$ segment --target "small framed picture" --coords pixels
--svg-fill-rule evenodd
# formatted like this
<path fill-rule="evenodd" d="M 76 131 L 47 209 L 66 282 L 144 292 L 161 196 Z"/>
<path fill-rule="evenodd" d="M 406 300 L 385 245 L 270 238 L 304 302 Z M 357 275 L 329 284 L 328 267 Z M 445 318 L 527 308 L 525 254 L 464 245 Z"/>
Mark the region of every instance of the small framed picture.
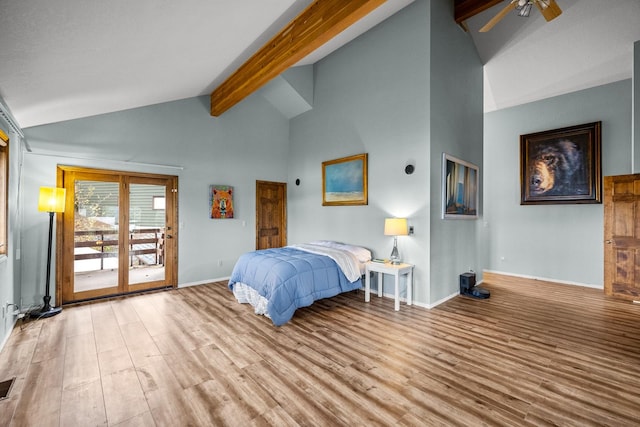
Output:
<path fill-rule="evenodd" d="M 479 170 L 477 166 L 473 164 L 457 158 L 443 152 L 442 177 L 442 219 L 478 219 L 478 212 Z"/>
<path fill-rule="evenodd" d="M 210 218 L 215 219 L 228 219 L 234 217 L 233 194 L 233 187 L 225 185 L 211 185 L 209 194 Z"/>

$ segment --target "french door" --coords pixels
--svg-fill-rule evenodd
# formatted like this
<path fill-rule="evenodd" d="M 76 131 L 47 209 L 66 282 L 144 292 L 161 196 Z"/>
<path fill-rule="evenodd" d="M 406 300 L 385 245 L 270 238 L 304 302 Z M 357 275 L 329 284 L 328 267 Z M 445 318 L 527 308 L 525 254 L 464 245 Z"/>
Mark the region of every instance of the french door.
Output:
<path fill-rule="evenodd" d="M 66 167 L 59 167 L 59 179 L 66 190 L 66 204 L 61 226 L 62 249 L 60 255 L 56 295 L 63 295 L 60 304 L 69 303 L 103 297 L 122 295 L 140 291 L 177 286 L 177 177 Z"/>

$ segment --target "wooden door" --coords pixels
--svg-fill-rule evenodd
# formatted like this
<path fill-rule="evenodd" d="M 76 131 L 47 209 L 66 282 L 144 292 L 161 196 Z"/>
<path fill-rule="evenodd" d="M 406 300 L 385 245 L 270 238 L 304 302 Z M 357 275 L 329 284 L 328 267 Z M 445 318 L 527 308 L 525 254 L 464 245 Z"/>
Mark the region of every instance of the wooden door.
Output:
<path fill-rule="evenodd" d="M 58 261 L 60 273 L 56 295 L 62 295 L 60 304 L 113 296 L 177 285 L 177 235 L 176 231 L 177 213 L 177 177 L 79 168 L 61 167 L 59 171 L 60 184 L 66 188 L 66 208 L 58 224 L 62 249 Z"/>
<path fill-rule="evenodd" d="M 286 183 L 271 182 L 263 181 L 256 181 L 256 249 L 262 249 L 282 247 L 287 244 L 286 227 Z"/>
<path fill-rule="evenodd" d="M 606 295 L 631 300 L 640 300 L 640 174 L 611 176 L 604 178 L 604 289 Z"/>

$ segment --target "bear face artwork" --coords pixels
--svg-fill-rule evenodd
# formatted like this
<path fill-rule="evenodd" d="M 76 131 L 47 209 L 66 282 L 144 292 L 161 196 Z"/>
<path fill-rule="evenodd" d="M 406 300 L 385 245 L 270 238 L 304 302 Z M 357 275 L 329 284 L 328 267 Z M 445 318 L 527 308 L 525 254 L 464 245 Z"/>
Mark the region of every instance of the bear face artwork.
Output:
<path fill-rule="evenodd" d="M 217 219 L 228 218 L 233 218 L 234 213 L 233 204 L 233 191 L 232 187 L 226 186 L 211 186 L 211 218 Z"/>
<path fill-rule="evenodd" d="M 602 203 L 602 136 L 601 121 L 574 126 L 520 135 L 520 169 L 521 205 L 546 204 L 571 204 Z"/>
<path fill-rule="evenodd" d="M 528 164 L 529 172 L 529 195 L 534 196 L 556 196 L 589 194 L 588 173 L 585 163 L 584 154 L 577 144 L 567 139 L 561 139 L 556 141 L 541 143 L 532 143 L 530 147 Z"/>

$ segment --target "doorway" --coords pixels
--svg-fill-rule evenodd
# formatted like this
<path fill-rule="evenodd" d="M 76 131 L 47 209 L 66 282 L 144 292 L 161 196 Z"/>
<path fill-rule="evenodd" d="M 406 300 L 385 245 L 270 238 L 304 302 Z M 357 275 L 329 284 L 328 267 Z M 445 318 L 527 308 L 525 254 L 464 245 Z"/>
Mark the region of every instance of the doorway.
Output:
<path fill-rule="evenodd" d="M 286 183 L 262 181 L 256 181 L 256 250 L 263 249 L 283 247 L 287 244 L 286 211 Z"/>
<path fill-rule="evenodd" d="M 606 295 L 629 300 L 640 300 L 640 239 L 640 173 L 631 175 L 609 176 L 604 177 L 604 289 Z"/>
<path fill-rule="evenodd" d="M 62 250 L 58 251 L 57 286 L 56 296 L 62 295 L 58 304 L 66 304 L 98 298 L 110 297 L 142 291 L 177 286 L 177 176 L 141 174 L 130 172 L 90 169 L 60 166 L 58 170 L 58 185 L 66 188 L 66 200 L 65 213 L 59 217 L 58 226 Z"/>

